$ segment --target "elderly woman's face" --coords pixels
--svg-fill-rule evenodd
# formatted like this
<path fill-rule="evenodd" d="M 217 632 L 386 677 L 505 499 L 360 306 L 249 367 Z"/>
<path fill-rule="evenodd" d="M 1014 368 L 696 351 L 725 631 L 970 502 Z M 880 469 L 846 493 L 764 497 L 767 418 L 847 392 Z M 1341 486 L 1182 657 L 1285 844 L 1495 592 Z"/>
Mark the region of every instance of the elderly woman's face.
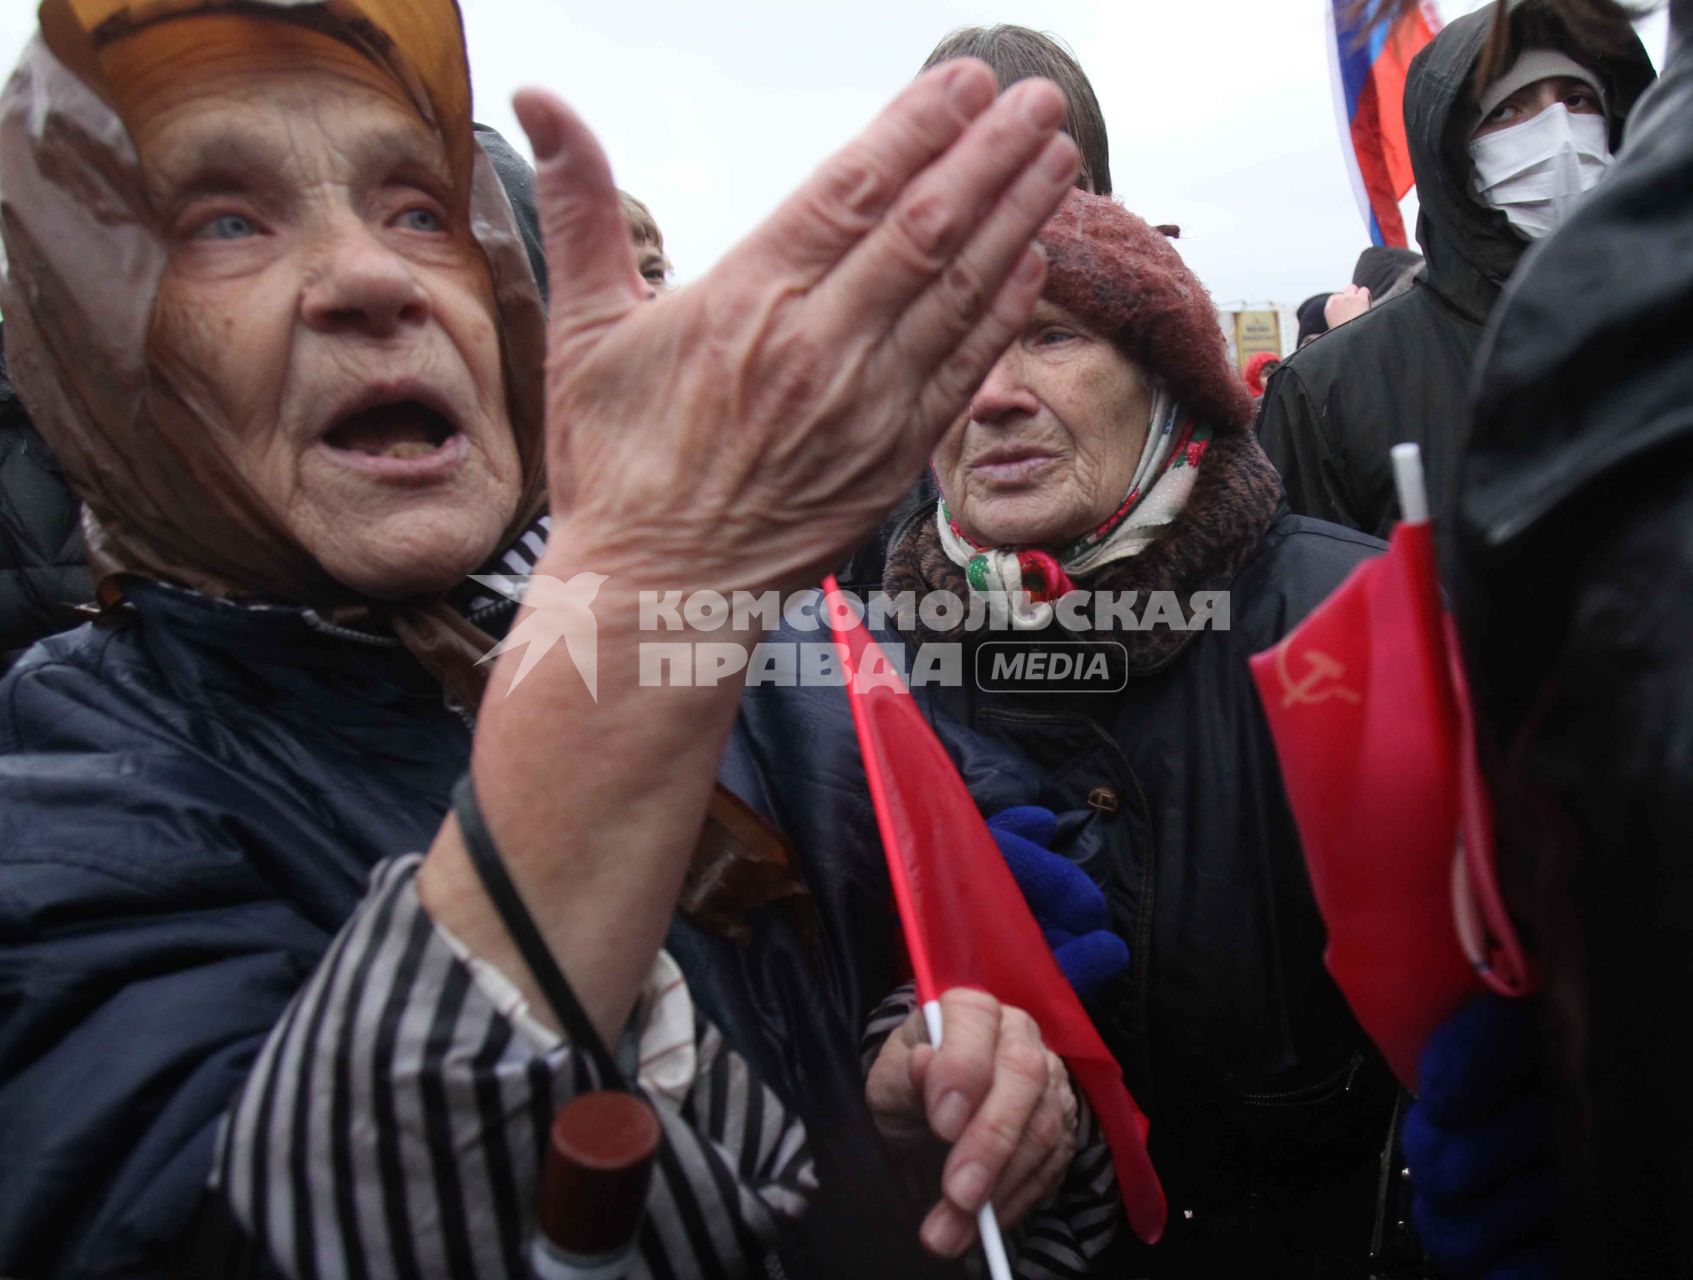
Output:
<path fill-rule="evenodd" d="M 1147 435 L 1154 395 L 1140 369 L 1111 341 L 1089 331 L 1067 312 L 1043 299 L 1022 332 L 992 370 L 962 417 L 945 435 L 932 458 L 944 498 L 966 534 L 985 545 L 1063 544 L 1084 534 L 1110 517 L 1124 501 Z"/>
<path fill-rule="evenodd" d="M 200 414 L 228 432 L 225 448 L 248 484 L 335 579 L 363 593 L 385 599 L 444 589 L 486 558 L 512 516 L 520 487 L 520 464 L 508 420 L 497 321 L 486 262 L 454 207 L 443 144 L 406 105 L 353 75 L 307 65 L 202 79 L 135 129 L 136 142 L 170 252 L 154 311 L 150 352 Z"/>

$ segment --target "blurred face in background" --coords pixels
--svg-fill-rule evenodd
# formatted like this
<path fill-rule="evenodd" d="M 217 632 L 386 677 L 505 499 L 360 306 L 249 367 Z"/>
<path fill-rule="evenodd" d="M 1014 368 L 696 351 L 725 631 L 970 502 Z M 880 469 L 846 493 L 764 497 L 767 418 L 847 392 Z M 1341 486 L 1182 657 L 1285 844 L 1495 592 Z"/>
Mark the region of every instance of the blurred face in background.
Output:
<path fill-rule="evenodd" d="M 634 245 L 639 273 L 654 297 L 671 289 L 672 267 L 661 246 L 643 238 L 635 238 Z"/>

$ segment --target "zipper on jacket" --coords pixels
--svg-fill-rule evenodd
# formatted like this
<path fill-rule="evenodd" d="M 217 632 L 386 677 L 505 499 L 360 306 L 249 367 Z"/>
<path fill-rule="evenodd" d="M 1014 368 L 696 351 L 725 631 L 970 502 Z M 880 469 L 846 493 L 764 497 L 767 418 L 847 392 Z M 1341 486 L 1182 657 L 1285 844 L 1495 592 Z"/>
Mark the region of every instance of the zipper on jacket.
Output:
<path fill-rule="evenodd" d="M 329 622 L 311 608 L 302 611 L 303 620 L 309 628 L 328 637 L 379 648 L 399 648 L 401 643 L 397 638 L 378 635 Z"/>

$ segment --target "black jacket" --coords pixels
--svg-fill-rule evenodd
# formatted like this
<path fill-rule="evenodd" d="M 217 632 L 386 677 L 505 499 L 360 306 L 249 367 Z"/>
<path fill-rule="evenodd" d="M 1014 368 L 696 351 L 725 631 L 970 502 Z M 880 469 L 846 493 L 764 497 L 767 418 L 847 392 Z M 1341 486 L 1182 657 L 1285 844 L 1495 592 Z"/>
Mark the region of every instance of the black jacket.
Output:
<path fill-rule="evenodd" d="M 1455 20 L 1414 58 L 1407 80 L 1404 115 L 1420 206 L 1417 234 L 1427 264 L 1411 288 L 1296 352 L 1272 375 L 1262 403 L 1259 432 L 1265 449 L 1282 474 L 1292 509 L 1386 537 L 1399 516 L 1388 451 L 1406 440 L 1420 444 L 1434 512 L 1446 511 L 1467 415 L 1469 384 L 1484 325 L 1503 286 L 1528 246 L 1499 211 L 1487 207 L 1472 190 L 1467 143 L 1477 119 L 1469 88 L 1494 13 L 1491 6 Z M 1624 118 L 1654 74 L 1644 48 L 1635 40 L 1628 58 L 1582 61 L 1593 64 L 1608 95 L 1613 149 L 1620 143 Z"/>
<path fill-rule="evenodd" d="M 1394 1088 L 1323 967 L 1324 932 L 1247 658 L 1275 643 L 1378 545 L 1357 534 L 1283 512 L 1230 585 L 1229 629 L 1199 632 L 1166 666 L 1133 673 L 1120 695 L 985 693 L 973 687 L 929 690 L 923 698 L 988 737 L 1028 753 L 1043 772 L 1039 803 L 1060 812 L 1093 812 L 1071 851 L 1107 890 L 1114 927 L 1131 946 L 1130 973 L 1089 1005 L 1152 1124 L 1150 1149 L 1171 1201 L 1167 1239 L 1148 1255 L 1122 1240 L 1120 1264 L 1137 1276 L 1361 1276 L 1372 1223 L 1374 1195 Z"/>
<path fill-rule="evenodd" d="M 1687 990 L 1693 986 L 1693 399 L 1693 55 L 1693 2 L 1672 7 L 1672 55 L 1662 79 L 1640 103 L 1623 153 L 1602 187 L 1526 263 L 1501 302 L 1480 359 L 1473 437 L 1460 477 L 1457 605 L 1498 801 L 1501 860 L 1542 962 L 1560 1030 L 1581 1174 L 1565 1224 L 1588 1228 L 1570 1240 L 1569 1275 L 1693 1276 L 1693 1247 L 1685 1216 L 1693 1197 L 1693 1106 L 1687 1086 Z"/>
<path fill-rule="evenodd" d="M 173 1275 L 205 1197 L 217 1126 L 271 1030 L 361 899 L 372 867 L 385 858 L 427 848 L 469 757 L 470 731 L 430 677 L 394 643 L 363 643 L 295 608 L 240 607 L 164 586 L 132 585 L 128 614 L 115 625 L 88 625 L 37 644 L 0 683 L 0 1274 L 68 1277 Z M 825 1183 L 792 1275 L 860 1274 L 860 1263 L 899 1276 L 924 1274 L 912 1204 L 891 1192 L 863 1103 L 857 1039 L 866 1015 L 901 979 L 886 876 L 848 712 L 838 689 L 804 700 L 750 695 L 723 764 L 724 781 L 785 828 L 802 861 L 822 946 L 813 947 L 784 910 L 755 914 L 750 944 L 730 942 L 679 917 L 668 940 L 700 1005 L 764 1078 L 806 1118 Z M 1033 800 L 1033 770 L 1006 750 L 955 732 L 953 745 L 974 793 L 988 811 Z"/>
<path fill-rule="evenodd" d="M 7 377 L 4 360 L 0 354 L 0 670 L 38 638 L 76 623 L 75 607 L 92 599 L 92 585 L 80 523 L 81 505 L 43 441 L 32 426 Z"/>
<path fill-rule="evenodd" d="M 1084 634 L 941 628 L 938 612 L 906 625 L 909 643 L 963 644 L 963 687 L 917 686 L 917 694 L 938 716 L 1028 755 L 1039 769 L 1039 804 L 1088 818 L 1065 847 L 1106 891 L 1114 928 L 1130 945 L 1129 973 L 1090 1000 L 1090 1011 L 1151 1121 L 1151 1151 L 1171 1201 L 1167 1238 L 1151 1252 L 1123 1240 L 1115 1274 L 1166 1277 L 1260 1276 L 1357 1277 L 1365 1274 L 1382 1155 L 1396 1088 L 1323 967 L 1325 935 L 1248 658 L 1274 645 L 1381 545 L 1363 534 L 1287 513 L 1276 474 L 1247 430 L 1217 433 L 1201 454 L 1197 479 L 1181 513 L 1140 554 L 1105 565 L 1077 582 L 1090 592 L 1137 592 L 1138 608 L 1153 608 L 1153 591 L 1173 594 L 1185 606 L 1197 591 L 1227 592 L 1227 624 L 1211 630 L 1097 624 Z M 1114 673 L 1087 691 L 995 691 L 994 657 L 1053 643 L 1093 642 Z M 883 588 L 890 594 L 969 593 L 964 574 L 942 547 L 933 506 L 910 517 L 891 542 Z"/>

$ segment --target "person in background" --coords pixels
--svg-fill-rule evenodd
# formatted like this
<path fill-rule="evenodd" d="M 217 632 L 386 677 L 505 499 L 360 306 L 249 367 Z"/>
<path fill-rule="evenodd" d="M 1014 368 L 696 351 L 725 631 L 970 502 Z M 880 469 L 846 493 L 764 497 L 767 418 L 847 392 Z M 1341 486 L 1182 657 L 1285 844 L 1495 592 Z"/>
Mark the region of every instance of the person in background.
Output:
<path fill-rule="evenodd" d="M 1107 131 L 1094 89 L 1076 58 L 1056 36 L 1012 24 L 1000 24 L 989 27 L 964 27 L 946 36 L 923 62 L 923 71 L 949 60 L 968 57 L 986 62 L 994 71 L 1002 90 L 1028 77 L 1043 77 L 1058 85 L 1065 96 L 1067 105 L 1064 129 L 1076 143 L 1082 159 L 1076 185 L 1095 194 L 1113 194 Z"/>
<path fill-rule="evenodd" d="M 1673 0 L 1664 74 L 1634 110 L 1625 144 L 1603 184 L 1535 250 L 1502 298 L 1479 356 L 1469 440 L 1458 472 L 1452 596 L 1476 703 L 1479 748 L 1494 796 L 1503 886 L 1542 972 L 1542 997 L 1530 1009 L 1469 1011 L 1427 1123 L 1427 1149 L 1413 1171 L 1429 1236 L 1439 1231 L 1455 1276 L 1545 1277 L 1693 1276 L 1693 1112 L 1687 1089 L 1688 1004 L 1679 996 L 1693 981 L 1693 624 L 1693 346 L 1693 64 L 1693 2 Z M 1617 5 L 1598 0 L 1562 0 L 1573 21 L 1615 21 Z"/>
<path fill-rule="evenodd" d="M 1328 297 L 1323 309 L 1323 318 L 1328 330 L 1337 328 L 1409 289 L 1424 260 L 1421 255 L 1409 250 L 1377 246 L 1372 246 L 1362 252 L 1355 266 L 1352 283 Z"/>
<path fill-rule="evenodd" d="M 920 603 L 899 637 L 911 653 L 927 642 L 963 645 L 963 683 L 913 689 L 930 714 L 1025 753 L 1033 803 L 1060 815 L 1068 854 L 1106 892 L 1111 930 L 1130 943 L 1129 966 L 1093 994 L 1089 1009 L 1151 1120 L 1151 1151 L 1171 1201 L 1163 1242 L 1145 1250 L 1123 1234 L 1095 1275 L 1148 1277 L 1288 1276 L 1309 1280 L 1365 1275 L 1396 1087 L 1323 967 L 1323 931 L 1246 658 L 1272 645 L 1379 546 L 1363 534 L 1288 514 L 1276 474 L 1252 435 L 1252 403 L 1230 358 L 1209 296 L 1169 239 L 1112 200 L 1073 190 L 1040 235 L 1050 266 L 1041 304 L 933 452 L 940 495 L 894 531 L 882 590 Z M 1009 689 L 977 687 L 989 657 L 1014 650 L 1115 654 L 1092 684 Z M 1014 600 L 1027 591 L 1014 629 L 970 629 L 926 600 Z M 1228 627 L 1207 625 L 1196 612 L 1200 591 L 1228 594 Z M 1100 613 L 1104 600 L 1137 602 L 1130 618 Z"/>
<path fill-rule="evenodd" d="M 1302 348 L 1328 332 L 1329 324 L 1326 315 L 1327 304 L 1335 294 L 1326 292 L 1310 296 L 1300 304 L 1296 312 L 1298 323 L 1296 350 Z"/>
<path fill-rule="evenodd" d="M 93 588 L 81 526 L 81 506 L 48 447 L 33 426 L 7 375 L 4 356 L 0 353 L 0 673 L 35 640 L 78 623 L 77 607 L 92 600 Z"/>
<path fill-rule="evenodd" d="M 1368 287 L 1353 283 L 1330 295 L 1324 306 L 1324 320 L 1329 332 L 1367 312 L 1372 304 L 1372 294 Z"/>
<path fill-rule="evenodd" d="M 1255 400 L 1263 396 L 1266 378 L 1280 365 L 1280 357 L 1271 352 L 1259 352 L 1250 357 L 1243 372 L 1243 380 Z"/>
<path fill-rule="evenodd" d="M 672 289 L 673 266 L 665 251 L 663 235 L 647 205 L 626 191 L 619 190 L 620 205 L 636 252 L 638 272 L 652 290 L 655 297 Z"/>
<path fill-rule="evenodd" d="M 1377 306 L 1407 289 L 1424 264 L 1424 256 L 1409 249 L 1372 245 L 1361 252 L 1355 266 L 1352 278 L 1353 285 L 1362 286 L 1370 292 L 1371 306 Z"/>
<path fill-rule="evenodd" d="M 1112 193 L 1107 130 L 1092 84 L 1072 53 L 1054 36 L 1010 23 L 992 26 L 960 28 L 942 39 L 925 59 L 922 71 L 965 56 L 983 61 L 993 70 L 1001 91 L 1034 75 L 1058 85 L 1066 99 L 1064 130 L 1076 142 L 1082 163 L 1075 183 L 1080 189 L 1105 196 Z M 870 539 L 852 553 L 838 571 L 839 580 L 847 587 L 874 591 L 882 579 L 887 543 L 893 531 L 911 512 L 931 506 L 937 493 L 932 474 L 926 471 Z M 1181 229 L 1172 225 L 1164 233 L 1177 238 Z"/>
<path fill-rule="evenodd" d="M 1282 475 L 1292 509 L 1386 537 L 1398 517 L 1388 453 L 1393 444 L 1411 440 L 1422 447 L 1431 501 L 1438 515 L 1449 502 L 1473 365 L 1487 316 L 1529 244 L 1565 216 L 1603 173 L 1631 108 L 1655 74 L 1644 48 L 1626 19 L 1572 30 L 1549 0 L 1529 0 L 1509 6 L 1504 37 L 1482 65 L 1501 0 L 1455 20 L 1416 56 L 1409 71 L 1405 97 L 1407 136 L 1420 199 L 1417 234 L 1427 265 L 1408 292 L 1355 318 L 1327 340 L 1294 354 L 1271 380 L 1261 408 L 1260 438 Z"/>

